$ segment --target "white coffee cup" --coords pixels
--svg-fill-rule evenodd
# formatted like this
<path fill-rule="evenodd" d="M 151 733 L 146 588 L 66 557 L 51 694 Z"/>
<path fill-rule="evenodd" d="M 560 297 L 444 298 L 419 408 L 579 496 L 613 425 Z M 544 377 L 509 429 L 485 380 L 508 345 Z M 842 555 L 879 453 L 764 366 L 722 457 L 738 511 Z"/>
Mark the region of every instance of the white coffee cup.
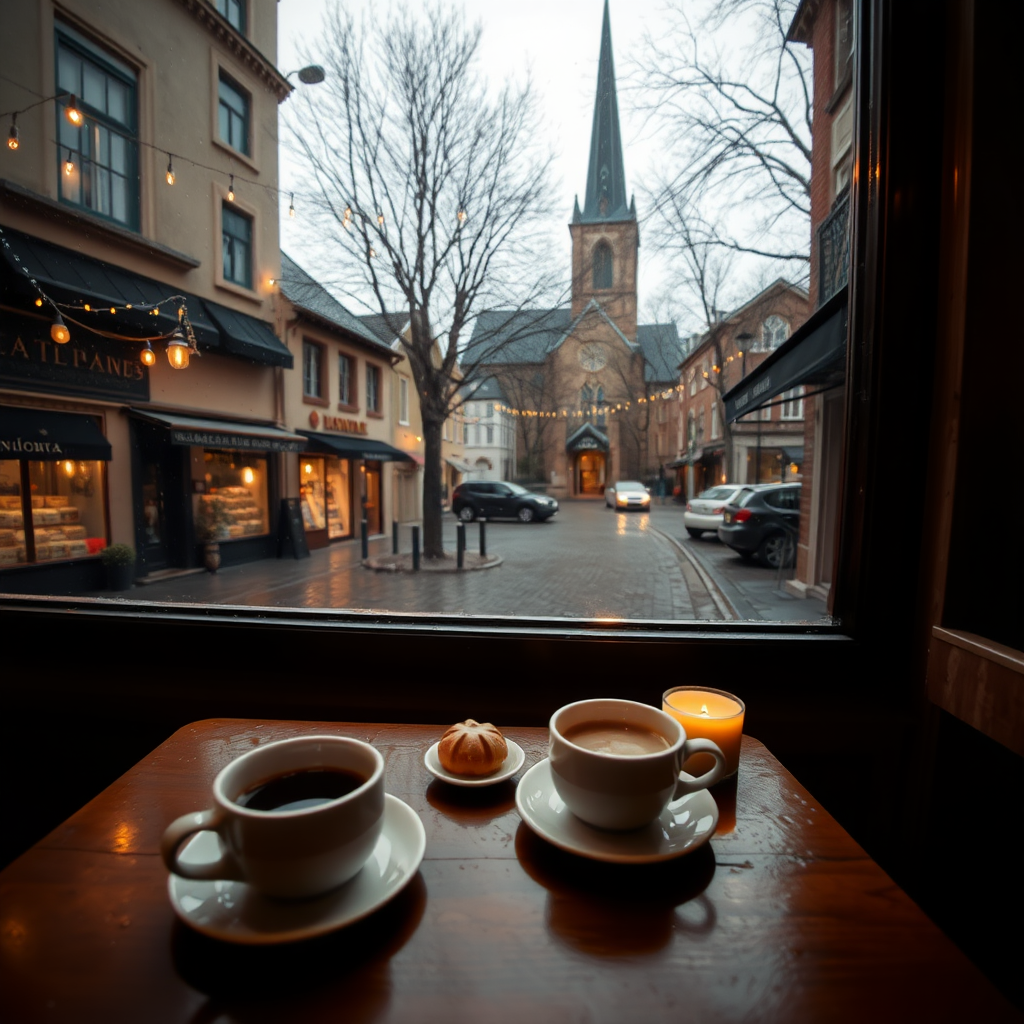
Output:
<path fill-rule="evenodd" d="M 385 799 L 383 757 L 373 746 L 360 740 L 314 734 L 260 745 L 232 761 L 219 772 L 212 785 L 213 808 L 179 817 L 166 828 L 160 849 L 169 871 L 186 878 L 243 881 L 265 895 L 290 898 L 316 896 L 350 880 L 368 860 L 382 831 Z M 218 832 L 223 854 L 217 861 L 198 864 L 180 860 L 179 849 L 188 837 L 203 829 Z M 259 802 L 284 805 L 270 810 L 254 809 Z M 332 799 L 325 794 L 344 792 Z"/>
<path fill-rule="evenodd" d="M 549 722 L 549 759 L 554 788 L 571 812 L 587 823 L 604 829 L 623 830 L 641 827 L 656 819 L 674 799 L 710 786 L 726 774 L 725 755 L 714 742 L 706 739 L 688 739 L 682 726 L 675 718 L 652 706 L 623 699 L 589 699 L 566 705 L 554 713 Z M 716 766 L 696 779 L 680 775 L 682 764 L 697 751 L 713 755 Z"/>

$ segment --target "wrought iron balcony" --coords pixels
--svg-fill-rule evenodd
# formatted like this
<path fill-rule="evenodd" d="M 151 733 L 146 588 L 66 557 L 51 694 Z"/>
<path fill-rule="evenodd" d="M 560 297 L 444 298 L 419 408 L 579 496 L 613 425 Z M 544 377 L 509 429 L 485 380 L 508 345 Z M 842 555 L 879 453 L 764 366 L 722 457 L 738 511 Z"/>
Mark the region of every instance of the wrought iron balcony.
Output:
<path fill-rule="evenodd" d="M 819 284 L 818 303 L 819 307 L 847 284 L 849 271 L 850 247 L 849 217 L 850 205 L 850 194 L 848 189 L 836 199 L 830 213 L 818 227 L 818 278 Z"/>

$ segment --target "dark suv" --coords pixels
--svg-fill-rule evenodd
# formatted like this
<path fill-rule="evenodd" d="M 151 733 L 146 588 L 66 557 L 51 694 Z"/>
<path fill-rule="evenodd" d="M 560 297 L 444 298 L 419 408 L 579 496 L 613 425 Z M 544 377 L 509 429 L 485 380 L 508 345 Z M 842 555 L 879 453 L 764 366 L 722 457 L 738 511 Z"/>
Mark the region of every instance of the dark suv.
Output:
<path fill-rule="evenodd" d="M 487 519 L 502 518 L 515 518 L 522 522 L 543 521 L 556 514 L 560 507 L 555 499 L 531 492 L 518 484 L 502 481 L 466 481 L 455 487 L 452 497 L 452 510 L 463 522 L 469 522 L 480 516 Z"/>
<path fill-rule="evenodd" d="M 794 564 L 799 527 L 801 483 L 746 485 L 723 510 L 723 520 L 717 531 L 719 540 L 736 551 L 745 559 L 757 559 L 771 568 Z"/>

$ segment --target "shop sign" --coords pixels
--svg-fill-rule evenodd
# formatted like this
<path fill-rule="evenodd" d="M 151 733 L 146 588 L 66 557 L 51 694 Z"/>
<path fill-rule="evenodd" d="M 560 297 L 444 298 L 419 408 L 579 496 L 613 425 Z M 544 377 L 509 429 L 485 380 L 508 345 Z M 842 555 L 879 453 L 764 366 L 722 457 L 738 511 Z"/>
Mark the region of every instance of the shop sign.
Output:
<path fill-rule="evenodd" d="M 210 432 L 184 429 L 171 429 L 172 444 L 212 448 L 281 452 L 298 452 L 303 450 L 304 442 L 229 433 Z"/>
<path fill-rule="evenodd" d="M 364 435 L 368 432 L 366 423 L 346 418 L 330 416 L 324 416 L 324 429 L 330 431 Z"/>
<path fill-rule="evenodd" d="M 574 450 L 599 449 L 600 446 L 596 439 L 589 437 L 582 437 L 573 446 Z"/>
<path fill-rule="evenodd" d="M 72 340 L 61 346 L 50 340 L 48 321 L 5 313 L 0 322 L 0 383 L 18 388 L 142 401 L 148 401 L 150 394 L 148 370 L 136 358 L 141 348 L 138 343 L 109 340 L 72 326 Z"/>

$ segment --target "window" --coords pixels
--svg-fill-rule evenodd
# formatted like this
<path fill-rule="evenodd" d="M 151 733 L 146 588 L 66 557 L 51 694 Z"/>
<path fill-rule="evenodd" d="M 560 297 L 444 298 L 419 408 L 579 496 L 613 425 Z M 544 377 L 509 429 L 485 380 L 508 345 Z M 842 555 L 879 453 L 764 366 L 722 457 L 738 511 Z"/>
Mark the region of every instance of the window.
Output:
<path fill-rule="evenodd" d="M 354 394 L 355 370 L 354 360 L 345 353 L 339 353 L 338 366 L 338 402 L 340 406 L 355 407 Z"/>
<path fill-rule="evenodd" d="M 139 220 L 137 119 L 137 78 L 132 69 L 99 49 L 69 28 L 60 25 L 57 32 L 57 92 L 75 94 L 85 119 L 81 128 L 70 125 L 65 114 L 68 98 L 63 96 L 56 105 L 59 167 L 59 193 L 61 201 L 80 207 L 130 228 L 137 229 Z"/>
<path fill-rule="evenodd" d="M 221 70 L 219 78 L 219 136 L 222 141 L 241 153 L 250 155 L 250 97 L 231 77 Z"/>
<path fill-rule="evenodd" d="M 774 351 L 787 339 L 789 330 L 788 325 L 781 317 L 773 315 L 767 318 L 762 327 L 762 351 Z"/>
<path fill-rule="evenodd" d="M 229 23 L 233 27 L 241 33 L 246 32 L 246 19 L 245 0 L 216 0 L 215 6 L 217 10 Z"/>
<path fill-rule="evenodd" d="M 251 289 L 252 285 L 252 264 L 253 230 L 252 220 L 226 202 L 222 206 L 222 242 L 223 276 L 226 281 Z"/>
<path fill-rule="evenodd" d="M 803 410 L 803 397 L 804 390 L 803 385 L 783 393 L 781 397 L 783 401 L 780 408 L 780 418 L 783 420 L 802 420 L 804 415 Z"/>
<path fill-rule="evenodd" d="M 486 443 L 491 446 L 494 442 L 494 430 L 493 425 L 487 423 L 486 428 Z"/>
<path fill-rule="evenodd" d="M 853 0 L 837 0 L 835 7 L 835 76 L 833 88 L 837 90 L 841 87 L 847 75 L 850 71 L 854 44 L 853 21 Z"/>
<path fill-rule="evenodd" d="M 711 438 L 716 439 L 721 436 L 721 431 L 719 419 L 719 406 L 717 402 L 713 402 L 711 408 Z"/>
<path fill-rule="evenodd" d="M 701 441 L 705 438 L 706 418 L 706 409 L 700 408 L 698 416 L 697 440 Z"/>
<path fill-rule="evenodd" d="M 701 377 L 700 386 L 702 390 L 708 386 L 709 378 L 709 372 L 710 372 L 708 360 L 706 358 L 702 361 L 701 368 Z"/>
<path fill-rule="evenodd" d="M 380 368 L 367 362 L 366 371 L 366 407 L 368 412 L 381 414 L 380 393 Z"/>
<path fill-rule="evenodd" d="M 315 343 L 303 340 L 303 394 L 305 398 L 324 399 L 322 391 L 322 366 L 323 350 L 321 346 Z"/>
<path fill-rule="evenodd" d="M 696 368 L 691 367 L 689 372 L 690 376 L 689 384 L 690 383 L 689 392 L 691 396 L 695 396 L 697 390 L 696 373 Z"/>
<path fill-rule="evenodd" d="M 407 378 L 403 377 L 399 377 L 399 422 L 404 425 L 409 425 L 409 383 Z"/>
<path fill-rule="evenodd" d="M 610 245 L 602 240 L 595 248 L 593 254 L 593 288 L 598 289 L 607 289 L 612 287 L 613 279 L 612 251 Z"/>

